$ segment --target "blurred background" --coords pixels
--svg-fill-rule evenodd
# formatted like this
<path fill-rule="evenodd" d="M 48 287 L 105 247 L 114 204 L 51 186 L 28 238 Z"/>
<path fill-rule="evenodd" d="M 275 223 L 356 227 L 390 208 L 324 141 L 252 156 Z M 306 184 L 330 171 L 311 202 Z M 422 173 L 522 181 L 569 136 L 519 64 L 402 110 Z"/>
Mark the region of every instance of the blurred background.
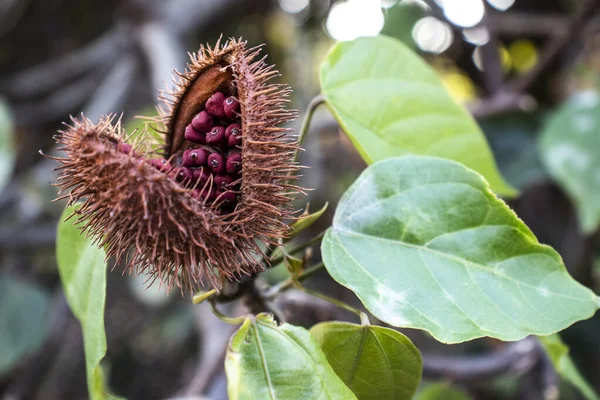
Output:
<path fill-rule="evenodd" d="M 85 367 L 80 327 L 67 306 L 57 273 L 54 250 L 57 222 L 65 203 L 50 203 L 55 196 L 53 163 L 37 152 L 53 153 L 53 135 L 65 120 L 83 111 L 92 121 L 109 112 L 122 112 L 128 130 L 141 126 L 135 115 L 153 115 L 157 90 L 169 88 L 173 69 L 184 69 L 187 51 L 196 51 L 201 43 L 214 43 L 220 35 L 246 38 L 251 45 L 266 43 L 266 51 L 294 90 L 294 106 L 302 111 L 319 90 L 318 77 L 319 65 L 333 42 L 382 33 L 397 38 L 416 50 L 436 69 L 456 100 L 465 104 L 482 125 L 505 177 L 523 194 L 509 203 L 543 242 L 559 250 L 571 274 L 582 283 L 600 293 L 600 235 L 581 235 L 572 200 L 552 181 L 540 160 L 537 141 L 545 120 L 565 98 L 582 91 L 598 89 L 600 81 L 600 1 L 593 0 L 81 0 L 0 0 L 0 399 L 86 399 Z M 105 362 L 110 390 L 129 399 L 201 398 L 226 399 L 226 380 L 223 369 L 224 352 L 233 328 L 215 319 L 204 306 L 195 306 L 175 292 L 170 297 L 155 288 L 145 289 L 143 277 L 122 276 L 118 268 L 108 276 L 106 319 L 108 353 Z M 558 386 L 564 399 L 578 399 L 580 395 L 560 382 L 543 353 L 535 346 L 517 347 L 486 339 L 445 347 L 419 332 L 406 332 L 424 354 L 425 380 L 452 382 L 476 399 L 555 399 Z M 304 173 L 304 187 L 318 188 L 308 196 L 313 211 L 330 202 L 329 210 L 305 237 L 312 237 L 329 225 L 336 201 L 365 166 L 325 109 L 316 114 L 301 162 L 312 167 Z M 563 336 L 578 367 L 594 387 L 600 388 L 600 315 L 566 329 Z M 352 316 L 290 291 L 278 301 L 290 322 L 308 327 L 317 322 L 334 318 L 352 320 Z M 354 296 L 332 282 L 323 271 L 308 283 L 356 305 Z M 266 272 L 264 279 L 272 283 L 285 277 L 286 272 L 279 267 Z M 240 314 L 242 305 L 233 303 L 227 311 Z"/>

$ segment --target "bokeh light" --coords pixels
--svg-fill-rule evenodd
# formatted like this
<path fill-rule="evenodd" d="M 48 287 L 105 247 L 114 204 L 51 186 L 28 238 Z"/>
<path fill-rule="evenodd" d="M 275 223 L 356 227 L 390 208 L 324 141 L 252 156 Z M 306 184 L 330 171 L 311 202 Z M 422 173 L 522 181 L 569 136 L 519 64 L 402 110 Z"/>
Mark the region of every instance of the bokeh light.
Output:
<path fill-rule="evenodd" d="M 465 40 L 475 45 L 482 45 L 487 43 L 490 39 L 489 32 L 487 28 L 483 26 L 480 26 L 472 28 L 467 28 L 463 30 L 463 35 Z"/>
<path fill-rule="evenodd" d="M 453 34 L 451 28 L 447 23 L 443 22 L 436 18 L 431 16 L 427 16 L 419 20 L 415 25 L 412 32 L 413 38 L 421 50 L 438 54 L 443 52 L 451 45 L 453 38 Z"/>
<path fill-rule="evenodd" d="M 458 26 L 465 27 L 471 27 L 477 25 L 483 18 L 485 10 L 484 3 L 480 0 L 436 0 L 437 3 L 443 8 L 444 14 L 449 21 Z"/>
<path fill-rule="evenodd" d="M 308 7 L 310 2 L 310 0 L 279 0 L 280 7 L 285 11 L 292 14 L 298 13 L 302 11 Z"/>
<path fill-rule="evenodd" d="M 516 40 L 507 47 L 515 70 L 520 73 L 526 72 L 532 68 L 536 64 L 538 57 L 538 52 L 533 42 L 526 40 Z"/>
<path fill-rule="evenodd" d="M 510 8 L 515 2 L 515 0 L 487 0 L 488 3 L 493 7 L 501 11 L 504 11 Z"/>
<path fill-rule="evenodd" d="M 335 3 L 331 9 L 326 22 L 326 29 L 330 36 L 337 40 L 343 41 L 352 40 L 358 37 L 365 36 L 375 36 L 380 32 L 384 25 L 384 15 L 382 10 L 380 1 L 368 0 L 348 0 Z"/>

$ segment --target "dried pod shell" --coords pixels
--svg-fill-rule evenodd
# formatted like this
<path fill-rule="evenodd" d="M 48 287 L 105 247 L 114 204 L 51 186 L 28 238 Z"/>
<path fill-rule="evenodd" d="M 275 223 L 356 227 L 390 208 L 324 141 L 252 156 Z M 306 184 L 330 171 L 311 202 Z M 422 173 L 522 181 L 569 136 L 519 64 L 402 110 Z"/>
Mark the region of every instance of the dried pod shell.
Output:
<path fill-rule="evenodd" d="M 247 49 L 244 41 L 232 39 L 223 46 L 203 47 L 191 57 L 191 62 L 176 82 L 176 91 L 161 96 L 166 107 L 161 110 L 161 118 L 153 121 L 164 134 L 162 161 L 155 159 L 134 146 L 136 152 L 124 153 L 125 134 L 119 124 L 113 125 L 109 116 L 96 125 L 84 118 L 73 120 L 73 124 L 58 134 L 56 139 L 66 153 L 65 157 L 56 158 L 61 164 L 58 185 L 71 203 L 82 201 L 78 214 L 84 230 L 119 261 L 126 260 L 127 268 L 138 273 L 144 271 L 171 287 L 178 286 L 182 291 L 195 290 L 207 283 L 218 289 L 224 279 L 235 280 L 262 270 L 268 263 L 261 251 L 260 242 L 274 246 L 291 232 L 286 220 L 294 219 L 295 212 L 289 203 L 302 189 L 290 183 L 299 167 L 292 159 L 299 146 L 287 129 L 280 126 L 296 116 L 296 112 L 285 108 L 291 90 L 287 86 L 267 83 L 279 74 L 260 57 L 260 48 Z M 218 148 L 185 139 L 195 116 L 205 110 L 207 100 L 217 92 L 239 100 L 239 111 L 214 121 L 225 126 L 238 122 L 243 133 L 240 146 L 227 150 L 227 140 Z M 209 159 L 207 168 L 186 161 L 187 168 L 183 166 L 184 151 L 188 157 L 190 149 L 203 149 L 223 161 L 217 173 L 230 174 L 231 178 L 218 178 L 234 190 L 222 191 L 224 184 L 218 189 Z M 166 163 L 168 168 L 159 168 Z"/>

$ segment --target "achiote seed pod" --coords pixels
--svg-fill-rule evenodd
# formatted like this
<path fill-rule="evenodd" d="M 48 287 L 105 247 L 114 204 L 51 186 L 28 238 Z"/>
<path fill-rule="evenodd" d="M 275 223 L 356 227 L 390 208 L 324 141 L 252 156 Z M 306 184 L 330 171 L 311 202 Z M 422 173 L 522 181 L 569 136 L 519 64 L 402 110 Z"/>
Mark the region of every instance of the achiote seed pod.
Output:
<path fill-rule="evenodd" d="M 246 49 L 246 41 L 231 39 L 222 46 L 201 47 L 198 53 L 192 55 L 186 71 L 178 74 L 175 91 L 162 94 L 161 117 L 152 121 L 163 134 L 161 158 L 152 157 L 137 146 L 127 147 L 120 123 L 114 124 L 109 116 L 96 125 L 82 116 L 55 137 L 67 156 L 55 158 L 61 163 L 58 185 L 70 204 L 80 201 L 79 220 L 85 231 L 119 261 L 125 260 L 130 272 L 145 272 L 171 287 L 178 286 L 182 290 L 195 290 L 206 283 L 220 289 L 224 279 L 235 280 L 262 270 L 267 263 L 260 244 L 276 245 L 291 232 L 285 221 L 295 217 L 290 202 L 302 189 L 290 183 L 300 167 L 292 160 L 299 149 L 297 142 L 282 125 L 296 117 L 296 111 L 285 109 L 291 90 L 285 85 L 268 83 L 278 72 L 259 57 L 260 48 Z M 232 125 L 236 128 L 234 140 L 229 141 L 224 132 Z"/>

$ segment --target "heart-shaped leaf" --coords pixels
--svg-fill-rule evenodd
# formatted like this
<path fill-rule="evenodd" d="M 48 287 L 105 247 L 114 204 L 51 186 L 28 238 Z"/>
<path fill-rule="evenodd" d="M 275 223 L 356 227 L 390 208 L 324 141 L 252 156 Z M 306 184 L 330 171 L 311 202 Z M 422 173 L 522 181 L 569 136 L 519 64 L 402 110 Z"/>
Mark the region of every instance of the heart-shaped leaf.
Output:
<path fill-rule="evenodd" d="M 433 157 L 408 156 L 381 161 L 368 168 L 343 196 L 336 211 L 332 227 L 327 233 L 322 244 L 323 259 L 330 274 L 337 281 L 355 292 L 369 310 L 380 319 L 395 326 L 425 329 L 442 342 L 454 343 L 485 336 L 508 340 L 517 340 L 531 334 L 545 335 L 562 330 L 576 321 L 591 317 L 599 306 L 599 300 L 593 293 L 570 277 L 560 257 L 552 248 L 540 244 L 524 223 L 500 200 L 496 198 L 480 175 L 458 163 Z"/>
<path fill-rule="evenodd" d="M 399 332 L 388 328 L 377 326 L 364 326 L 342 322 L 327 322 L 316 325 L 310 330 L 311 334 L 320 345 L 328 360 L 336 373 L 353 392 L 359 400 L 378 400 L 385 399 L 408 400 L 412 398 L 420 382 L 422 371 L 422 359 L 419 351 L 408 338 Z"/>
<path fill-rule="evenodd" d="M 582 232 L 591 233 L 597 229 L 600 223 L 600 94 L 590 91 L 576 95 L 564 104 L 550 119 L 541 137 L 540 142 L 543 161 L 551 174 L 572 198 L 577 208 Z"/>
<path fill-rule="evenodd" d="M 556 370 L 560 375 L 561 377 L 581 391 L 581 392 L 587 400 L 600 400 L 600 399 L 592 387 L 588 384 L 580 373 L 569 355 L 569 349 L 567 345 L 563 343 L 558 333 L 544 337 L 540 337 L 539 339 L 551 360 Z"/>
<path fill-rule="evenodd" d="M 106 392 L 103 373 L 100 363 L 104 357 L 107 349 L 104 325 L 104 317 L 106 286 L 106 275 L 107 269 L 104 250 L 91 243 L 74 224 L 75 218 L 65 221 L 75 210 L 72 206 L 64 210 L 59 223 L 56 248 L 56 254 L 59 273 L 67 301 L 71 310 L 82 326 L 86 364 L 88 390 L 92 400 L 118 399 Z"/>
<path fill-rule="evenodd" d="M 303 328 L 285 324 L 278 327 L 271 317 L 265 314 L 248 317 L 238 331 L 232 337 L 226 358 L 225 367 L 228 379 L 228 392 L 230 400 L 280 399 L 290 400 L 299 399 L 356 399 L 352 392 L 334 372 L 323 353 L 308 331 Z"/>
<path fill-rule="evenodd" d="M 347 134 L 366 162 L 370 163 L 391 157 L 410 154 L 438 156 L 458 161 L 484 175 L 498 194 L 512 196 L 517 192 L 506 183 L 498 171 L 492 154 L 478 125 L 464 107 L 453 100 L 434 71 L 415 53 L 399 41 L 385 36 L 359 38 L 351 42 L 342 42 L 335 45 L 321 66 L 321 87 L 327 103 L 340 125 Z"/>

